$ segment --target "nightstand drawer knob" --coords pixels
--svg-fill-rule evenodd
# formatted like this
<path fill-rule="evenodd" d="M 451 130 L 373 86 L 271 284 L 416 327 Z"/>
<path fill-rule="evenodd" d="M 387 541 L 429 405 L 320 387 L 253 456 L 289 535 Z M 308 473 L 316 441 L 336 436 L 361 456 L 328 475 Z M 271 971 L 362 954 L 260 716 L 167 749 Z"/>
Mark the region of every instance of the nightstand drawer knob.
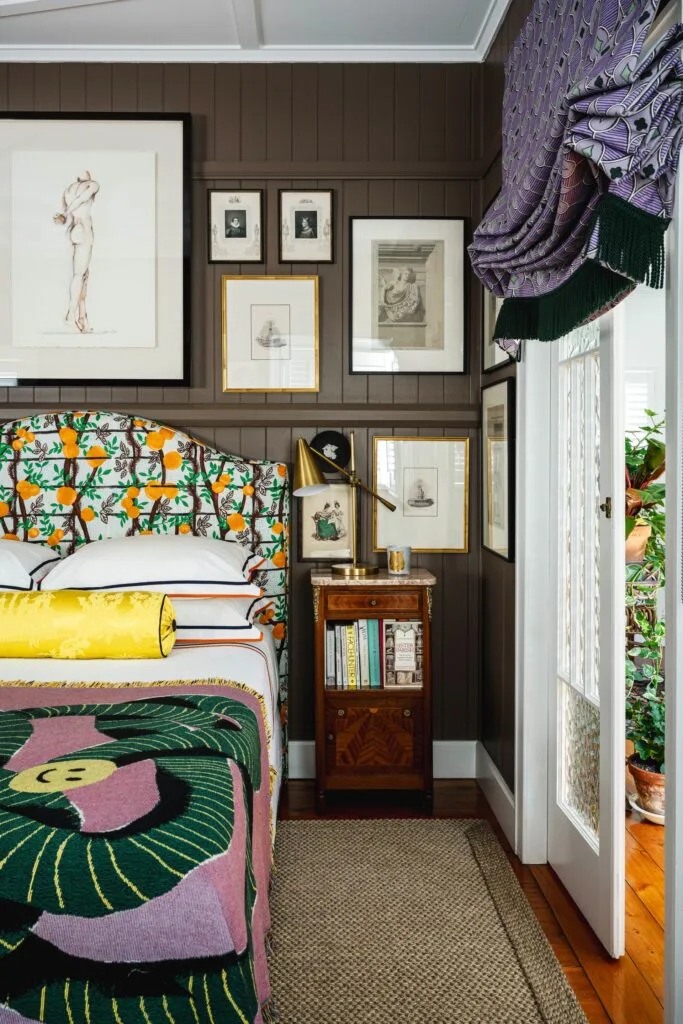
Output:
<path fill-rule="evenodd" d="M 328 733 L 327 738 L 328 742 L 332 743 L 334 741 L 334 737 L 333 733 Z"/>
<path fill-rule="evenodd" d="M 374 715 L 378 713 L 378 707 L 369 707 L 368 709 L 369 713 Z"/>
<path fill-rule="evenodd" d="M 339 717 L 343 717 L 345 714 L 345 710 L 343 709 L 339 709 L 337 710 L 337 714 Z"/>
<path fill-rule="evenodd" d="M 376 598 L 372 598 L 369 603 L 370 603 L 370 606 L 375 607 L 377 604 L 377 600 Z"/>
<path fill-rule="evenodd" d="M 406 707 L 403 711 L 403 715 L 407 718 L 411 717 L 411 710 L 407 708 Z"/>

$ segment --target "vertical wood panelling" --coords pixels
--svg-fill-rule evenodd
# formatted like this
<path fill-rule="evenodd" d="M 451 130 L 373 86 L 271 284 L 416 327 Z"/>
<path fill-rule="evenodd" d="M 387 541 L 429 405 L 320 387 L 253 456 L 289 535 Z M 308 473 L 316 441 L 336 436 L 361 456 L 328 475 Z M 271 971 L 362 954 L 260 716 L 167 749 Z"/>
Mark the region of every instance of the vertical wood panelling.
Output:
<path fill-rule="evenodd" d="M 267 160 L 278 161 L 288 161 L 292 159 L 292 73 L 291 66 L 286 64 L 272 64 L 267 66 Z"/>
<path fill-rule="evenodd" d="M 211 422 L 189 431 L 222 448 L 253 457 L 292 460 L 297 436 L 309 439 L 328 425 L 325 409 L 349 408 L 346 429 L 354 428 L 354 407 L 370 407 L 378 421 L 356 428 L 359 473 L 371 481 L 374 434 L 444 434 L 441 427 L 406 426 L 404 408 L 470 409 L 479 403 L 478 371 L 463 376 L 349 375 L 349 216 L 464 216 L 470 233 L 481 203 L 479 183 L 449 179 L 447 164 L 480 159 L 484 128 L 480 115 L 486 74 L 477 67 L 450 65 L 395 65 L 75 64 L 0 65 L 0 109 L 142 113 L 190 111 L 193 115 L 192 252 L 192 386 L 189 390 L 125 386 L 83 388 L 47 386 L 34 389 L 0 389 L 0 401 L 46 409 L 59 403 L 117 405 L 145 413 L 153 404 L 174 407 L 174 423 L 182 429 L 183 406 L 211 408 Z M 221 277 L 225 273 L 318 274 L 320 279 L 320 390 L 318 394 L 222 394 Z M 478 557 L 474 516 L 478 514 L 477 432 L 472 430 L 470 556 L 426 555 L 417 560 L 438 575 L 434 607 L 435 726 L 437 738 L 470 739 L 477 735 L 479 659 Z M 207 264 L 207 189 L 262 188 L 266 190 L 265 264 Z M 333 188 L 335 205 L 335 263 L 328 265 L 278 263 L 278 188 Z M 299 502 L 293 499 L 291 658 L 291 737 L 308 740 L 313 735 L 310 564 L 297 562 Z M 262 179 L 234 176 L 237 162 L 290 164 L 292 177 Z M 478 353 L 480 304 L 470 278 L 466 324 L 468 350 Z M 372 553 L 372 505 L 362 499 L 362 554 L 382 563 L 385 555 Z M 292 406 L 321 405 L 317 427 L 301 427 Z M 263 406 L 263 425 L 241 425 L 240 409 Z M 415 177 L 388 178 L 386 167 L 394 162 L 412 164 Z M 420 162 L 444 164 L 444 179 L 420 176 Z M 309 170 L 318 161 L 337 177 L 312 180 Z M 270 415 L 288 419 L 285 427 L 267 425 Z M 507 765 L 512 755 L 500 740 L 501 756 Z M 467 429 L 447 429 L 450 434 L 465 435 Z M 509 713 L 500 708 L 496 723 Z"/>
<path fill-rule="evenodd" d="M 242 77 L 240 67 L 233 64 L 217 64 L 215 68 L 214 128 L 215 136 L 215 161 L 238 161 L 241 156 Z"/>
<path fill-rule="evenodd" d="M 292 70 L 292 160 L 302 162 L 315 162 L 318 154 L 318 71 L 317 65 L 293 65 Z"/>
<path fill-rule="evenodd" d="M 318 141 L 318 161 L 342 161 L 343 157 L 344 95 L 343 65 L 335 64 L 318 65 L 318 91 L 317 95 L 318 123 L 317 133 Z"/>

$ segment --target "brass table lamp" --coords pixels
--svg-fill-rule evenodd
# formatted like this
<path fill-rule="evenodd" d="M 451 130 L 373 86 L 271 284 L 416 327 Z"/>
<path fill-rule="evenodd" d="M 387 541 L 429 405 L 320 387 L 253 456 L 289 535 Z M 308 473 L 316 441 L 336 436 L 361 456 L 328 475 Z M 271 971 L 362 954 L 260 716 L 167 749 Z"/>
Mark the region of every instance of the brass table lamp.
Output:
<path fill-rule="evenodd" d="M 333 574 L 354 578 L 373 575 L 379 571 L 379 567 L 358 561 L 357 515 L 357 491 L 359 487 L 382 503 L 390 511 L 395 511 L 396 506 L 368 487 L 356 473 L 354 435 L 352 430 L 349 435 L 350 445 L 350 466 L 349 471 L 338 465 L 322 453 L 316 450 L 314 458 L 312 450 L 303 438 L 298 438 L 294 476 L 293 495 L 298 497 L 309 496 L 321 492 L 329 486 L 316 462 L 316 458 L 321 459 L 347 478 L 351 489 L 351 517 L 352 561 L 348 563 L 335 563 L 330 567 Z"/>

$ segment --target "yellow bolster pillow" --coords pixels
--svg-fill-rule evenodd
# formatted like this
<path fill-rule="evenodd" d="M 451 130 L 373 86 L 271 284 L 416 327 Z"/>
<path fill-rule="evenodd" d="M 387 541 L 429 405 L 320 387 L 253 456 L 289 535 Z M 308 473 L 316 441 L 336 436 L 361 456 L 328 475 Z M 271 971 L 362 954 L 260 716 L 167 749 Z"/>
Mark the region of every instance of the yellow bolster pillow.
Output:
<path fill-rule="evenodd" d="M 0 593 L 0 658 L 111 659 L 160 658 L 169 654 L 175 642 L 176 634 L 175 615 L 171 601 L 166 594 L 140 591 L 127 592 L 58 591 L 22 593 Z"/>

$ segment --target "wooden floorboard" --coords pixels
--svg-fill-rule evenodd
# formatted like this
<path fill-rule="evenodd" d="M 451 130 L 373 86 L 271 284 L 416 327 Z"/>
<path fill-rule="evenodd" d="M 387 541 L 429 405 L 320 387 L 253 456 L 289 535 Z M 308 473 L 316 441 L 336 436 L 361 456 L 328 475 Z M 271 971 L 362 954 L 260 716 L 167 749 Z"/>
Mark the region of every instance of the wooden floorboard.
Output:
<path fill-rule="evenodd" d="M 482 818 L 491 822 L 515 873 L 588 1019 L 593 1024 L 663 1024 L 664 829 L 641 820 L 639 815 L 629 812 L 626 819 L 627 895 L 627 955 L 616 962 L 607 955 L 555 874 L 547 865 L 529 867 L 521 863 L 512 851 L 478 785 L 471 780 L 440 780 L 435 783 L 434 814 L 438 817 Z M 325 817 L 424 817 L 420 804 L 402 796 L 355 794 L 351 796 L 339 794 L 329 797 Z M 289 782 L 281 802 L 280 815 L 285 818 L 315 818 L 313 781 Z"/>

